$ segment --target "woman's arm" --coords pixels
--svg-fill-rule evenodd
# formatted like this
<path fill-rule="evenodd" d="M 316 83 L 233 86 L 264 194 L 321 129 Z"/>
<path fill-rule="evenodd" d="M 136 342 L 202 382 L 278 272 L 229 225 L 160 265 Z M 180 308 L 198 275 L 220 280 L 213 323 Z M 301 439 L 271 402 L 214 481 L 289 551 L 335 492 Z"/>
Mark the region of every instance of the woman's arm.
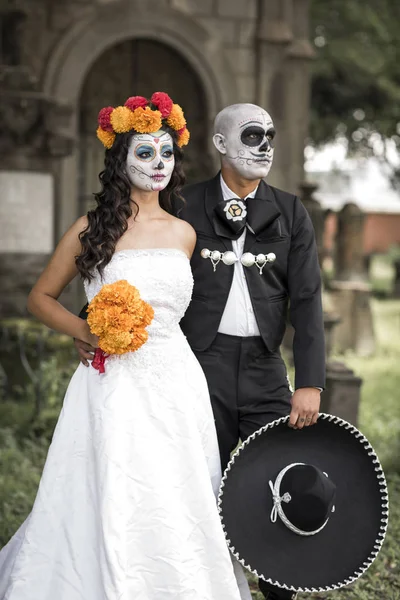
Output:
<path fill-rule="evenodd" d="M 68 230 L 58 245 L 49 263 L 39 278 L 29 295 L 27 305 L 29 312 L 50 328 L 69 336 L 83 340 L 93 346 L 97 346 L 97 337 L 91 334 L 87 322 L 74 315 L 62 306 L 57 300 L 64 289 L 79 273 L 75 263 L 75 257 L 80 254 L 81 250 L 79 235 L 87 226 L 87 217 L 82 217 Z"/>

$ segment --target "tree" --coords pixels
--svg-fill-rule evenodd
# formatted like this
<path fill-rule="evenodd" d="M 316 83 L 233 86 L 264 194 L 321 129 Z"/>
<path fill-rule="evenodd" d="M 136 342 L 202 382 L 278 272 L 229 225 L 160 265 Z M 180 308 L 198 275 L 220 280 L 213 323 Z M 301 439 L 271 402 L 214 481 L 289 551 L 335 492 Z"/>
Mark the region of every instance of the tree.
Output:
<path fill-rule="evenodd" d="M 313 66 L 311 119 L 310 134 L 312 141 L 316 146 L 331 141 L 341 135 L 347 138 L 350 152 L 379 156 L 384 160 L 388 160 L 388 148 L 395 146 L 400 151 L 400 48 L 399 41 L 400 19 L 400 0 L 312 0 L 311 9 L 312 32 L 317 56 Z"/>

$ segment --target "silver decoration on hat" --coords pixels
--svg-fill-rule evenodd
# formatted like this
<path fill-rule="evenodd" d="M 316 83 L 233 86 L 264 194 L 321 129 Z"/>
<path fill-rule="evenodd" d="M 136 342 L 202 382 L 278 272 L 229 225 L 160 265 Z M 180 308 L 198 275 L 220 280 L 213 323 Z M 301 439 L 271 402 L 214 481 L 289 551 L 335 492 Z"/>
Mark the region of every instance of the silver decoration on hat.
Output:
<path fill-rule="evenodd" d="M 242 255 L 241 260 L 242 265 L 246 267 L 251 267 L 255 264 L 259 269 L 260 274 L 261 276 L 264 266 L 268 263 L 273 263 L 276 259 L 276 255 L 271 252 L 266 255 L 261 253 L 257 255 L 247 252 Z"/>
<path fill-rule="evenodd" d="M 282 508 L 282 503 L 289 503 L 292 499 L 289 493 L 285 493 L 282 497 L 280 491 L 280 485 L 285 474 L 292 468 L 300 465 L 304 465 L 304 463 L 292 463 L 286 467 L 279 473 L 275 482 L 269 481 L 269 486 L 271 490 L 273 499 L 273 506 L 270 516 L 271 522 L 275 523 L 278 516 L 285 526 L 296 534 L 303 536 L 312 536 L 322 531 L 329 521 L 329 517 L 323 524 L 321 527 L 313 531 L 305 531 L 298 528 L 289 521 Z M 330 512 L 335 512 L 334 506 Z M 329 476 L 325 473 L 326 477 Z"/>
<path fill-rule="evenodd" d="M 238 260 L 238 259 L 233 251 L 227 251 L 223 253 L 217 250 L 211 251 L 207 248 L 203 248 L 200 253 L 203 259 L 210 259 L 211 263 L 212 263 L 214 272 L 216 271 L 216 268 L 221 260 L 225 265 L 230 266 L 235 264 Z"/>

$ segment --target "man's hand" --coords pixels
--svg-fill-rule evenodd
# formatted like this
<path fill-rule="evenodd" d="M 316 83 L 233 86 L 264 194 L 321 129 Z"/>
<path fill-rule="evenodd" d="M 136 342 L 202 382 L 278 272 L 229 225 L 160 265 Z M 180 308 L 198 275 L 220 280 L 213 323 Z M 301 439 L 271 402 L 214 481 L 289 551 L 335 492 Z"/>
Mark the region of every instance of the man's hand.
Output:
<path fill-rule="evenodd" d="M 80 360 L 82 364 L 88 367 L 89 363 L 88 360 L 92 360 L 94 355 L 95 349 L 92 345 L 81 340 L 74 338 L 74 344 L 76 349 L 79 355 Z"/>
<path fill-rule="evenodd" d="M 318 418 L 320 403 L 320 391 L 315 388 L 299 388 L 294 393 L 291 400 L 292 408 L 290 415 L 289 426 L 296 429 L 301 429 L 305 426 L 309 426 L 315 424 Z"/>

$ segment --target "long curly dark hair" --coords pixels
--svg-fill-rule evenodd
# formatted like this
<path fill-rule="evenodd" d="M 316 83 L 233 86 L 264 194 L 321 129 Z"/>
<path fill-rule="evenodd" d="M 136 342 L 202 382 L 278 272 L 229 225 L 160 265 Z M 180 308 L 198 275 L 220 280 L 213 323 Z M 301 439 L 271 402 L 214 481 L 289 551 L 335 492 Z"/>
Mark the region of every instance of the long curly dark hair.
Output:
<path fill-rule="evenodd" d="M 76 264 L 82 278 L 88 281 L 92 280 L 95 268 L 101 275 L 114 254 L 117 242 L 127 230 L 129 217 L 133 215 L 132 204 L 136 206 L 135 219 L 140 208 L 131 197 L 131 183 L 125 172 L 127 154 L 131 138 L 136 132 L 132 131 L 127 133 L 117 134 L 112 147 L 105 152 L 105 166 L 99 177 L 102 188 L 99 193 L 94 194 L 97 205 L 95 209 L 88 212 L 88 226 L 80 235 L 82 250 L 80 255 L 76 257 Z M 177 132 L 164 125 L 162 129 L 170 134 L 174 143 L 175 166 L 170 181 L 165 189 L 160 192 L 159 202 L 161 207 L 171 214 L 173 197 L 179 197 L 182 201 L 181 192 L 185 179 L 182 162 L 183 158 L 183 152 L 177 144 Z"/>

